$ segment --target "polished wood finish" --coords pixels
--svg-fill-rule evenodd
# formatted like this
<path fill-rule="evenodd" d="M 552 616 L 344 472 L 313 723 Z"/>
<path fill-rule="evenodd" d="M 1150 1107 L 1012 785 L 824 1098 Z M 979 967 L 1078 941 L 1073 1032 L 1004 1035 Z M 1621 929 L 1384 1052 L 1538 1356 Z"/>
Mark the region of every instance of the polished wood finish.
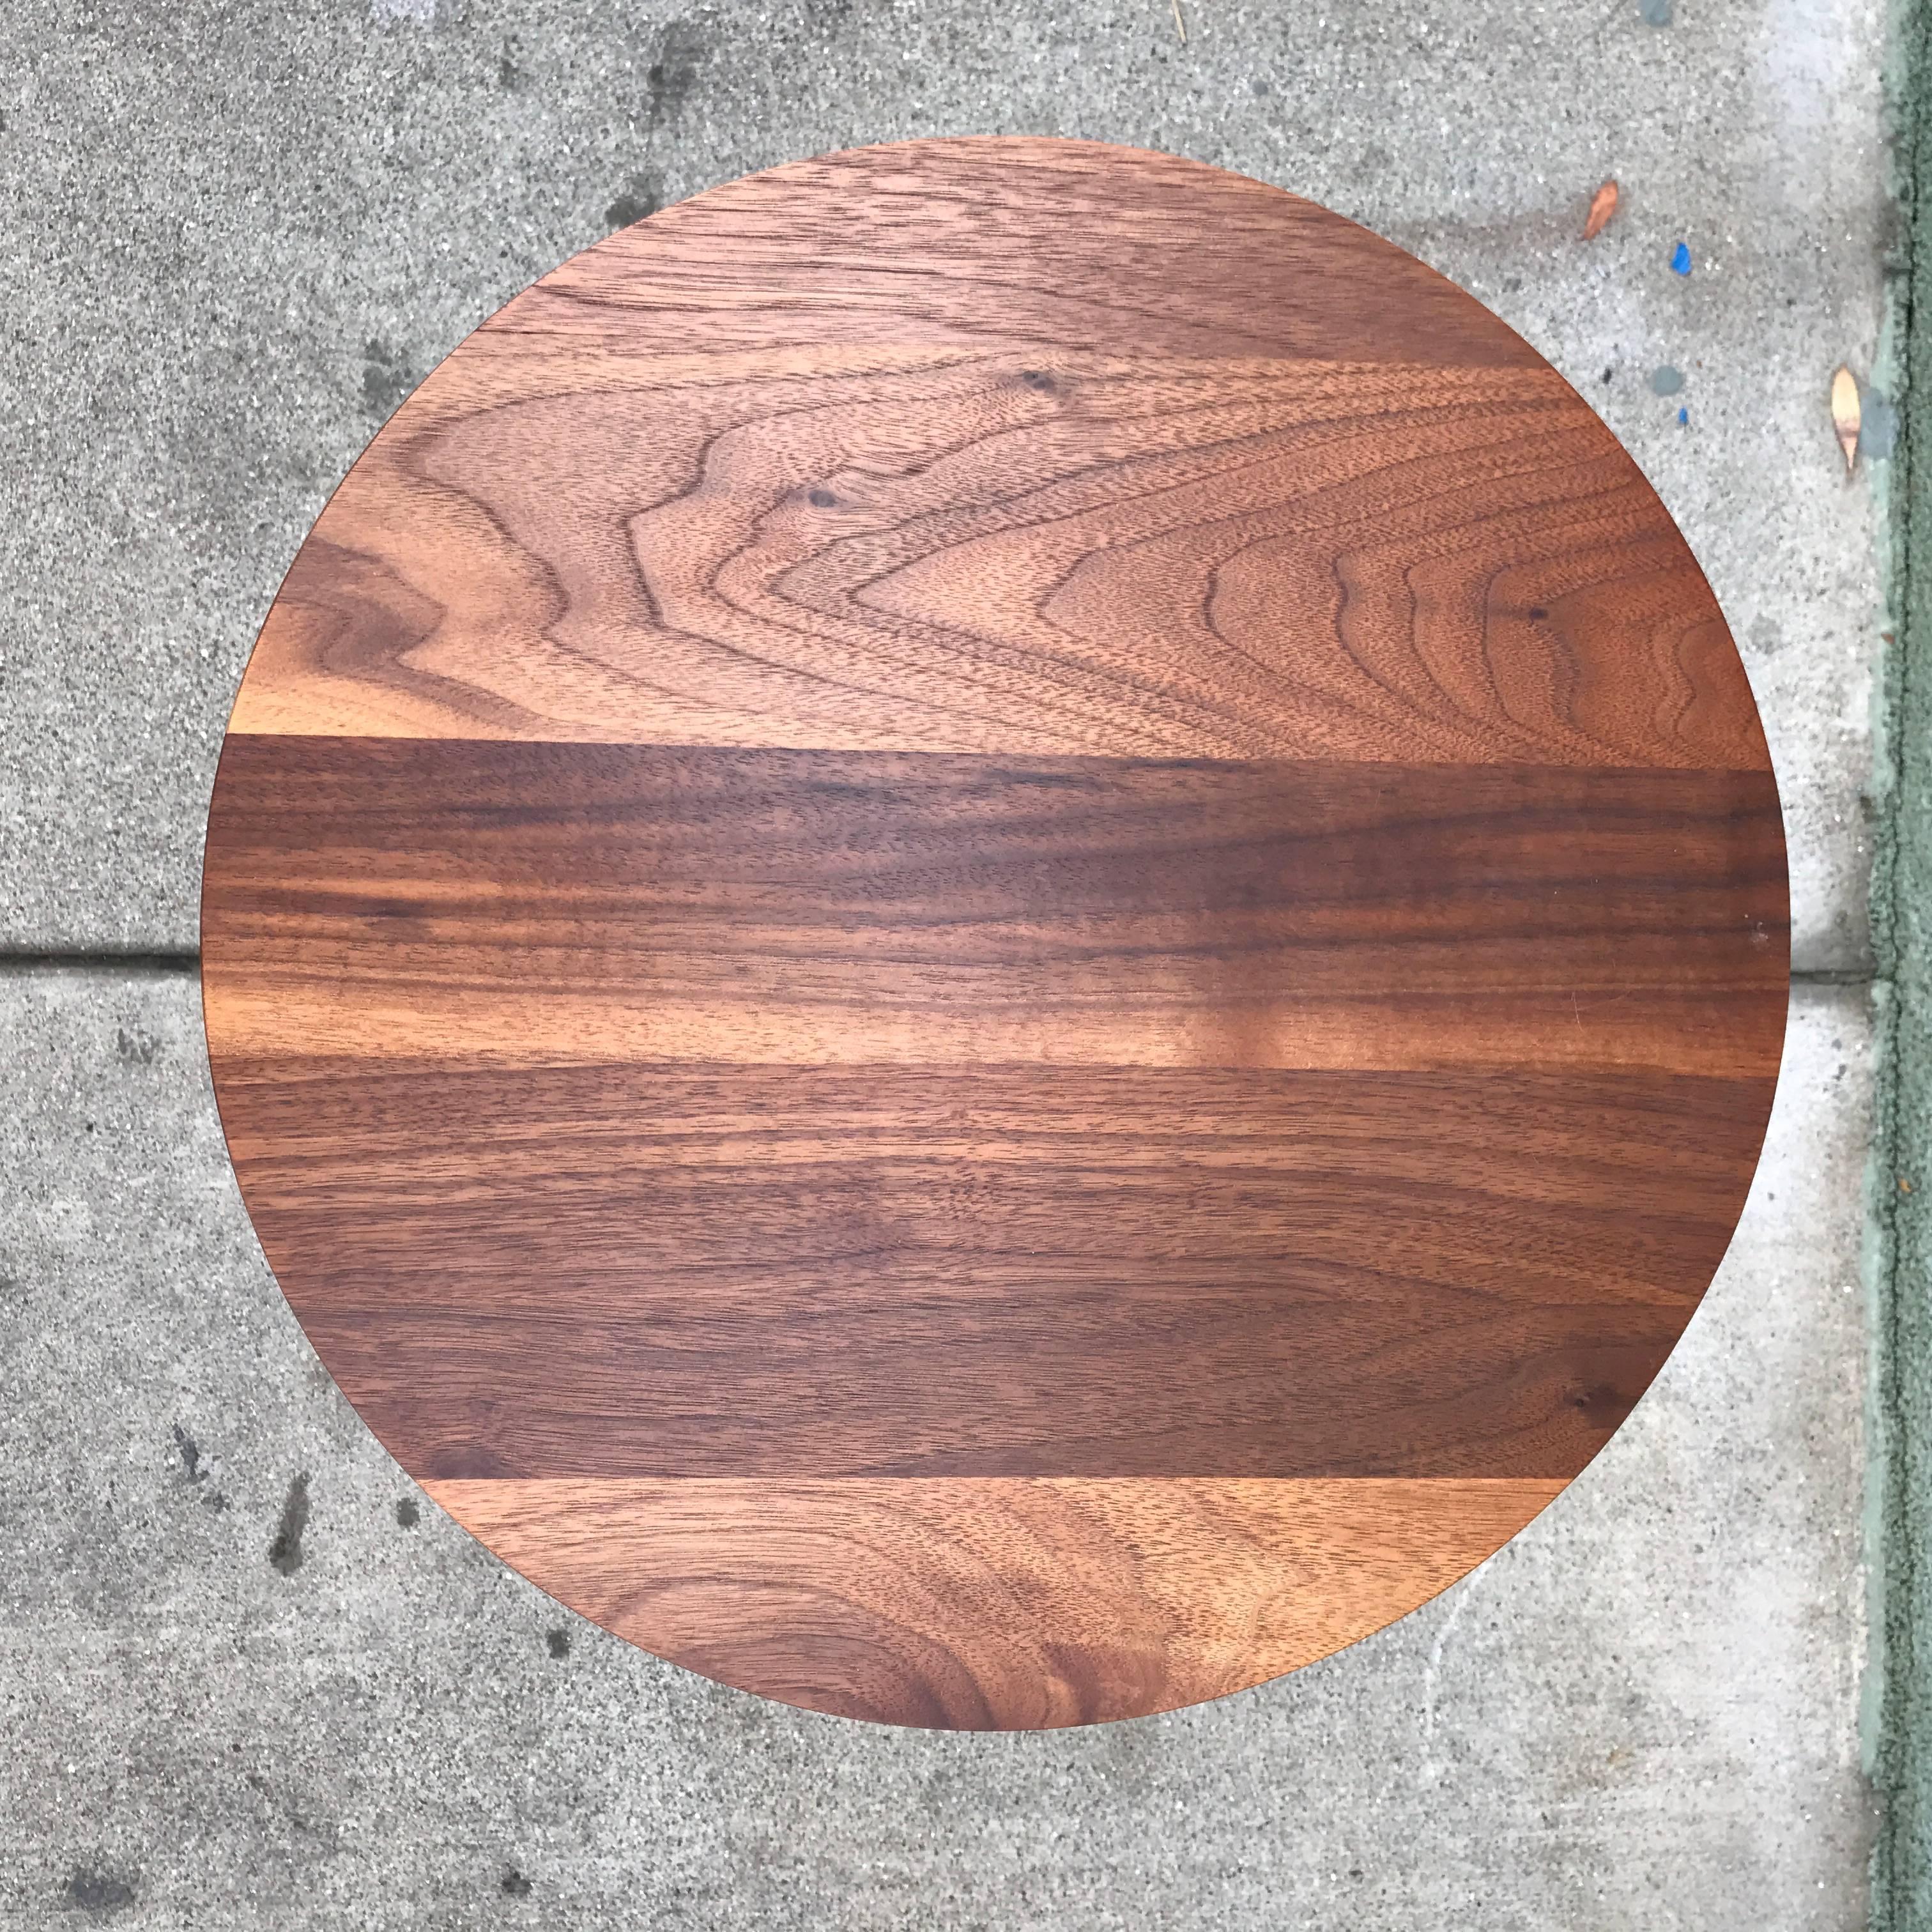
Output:
<path fill-rule="evenodd" d="M 1168 761 L 236 736 L 230 741 L 210 824 L 206 917 L 222 964 L 226 1044 L 272 1054 L 328 1050 L 381 1060 L 452 1055 L 504 1062 L 709 1060 L 940 1066 L 957 1060 L 1205 1067 L 1636 1066 L 1756 1078 L 1778 1049 L 1782 1002 L 1760 999 L 1784 914 L 1783 840 L 1768 772 L 1211 760 Z M 522 995 L 514 1024 L 489 998 L 508 975 Z M 374 996 L 343 1004 L 345 976 Z"/>
<path fill-rule="evenodd" d="M 1557 1480 L 1232 1480 L 1170 1477 L 1157 1479 L 448 1481 L 428 1485 L 434 1499 L 506 1559 L 563 1594 L 602 1624 L 689 1667 L 818 1709 L 946 1728 L 1032 1728 L 1108 1720 L 1220 1696 L 1313 1660 L 1378 1628 L 1457 1578 L 1550 1501 L 1563 1485 Z"/>
<path fill-rule="evenodd" d="M 493 1550 L 609 1628 L 692 1667 L 813 1708 L 910 1724 L 1023 1726 L 1100 1720 L 1223 1694 L 1325 1654 L 1441 1589 L 1544 1506 L 1627 1415 L 1696 1306 L 1742 1206 L 1782 1043 L 1789 926 L 1778 802 L 1749 687 L 1707 585 L 1652 490 L 1590 410 L 1514 335 L 1420 264 L 1308 202 L 1180 160 L 1074 142 L 998 140 L 861 150 L 736 182 L 617 234 L 526 292 L 440 368 L 379 436 L 319 521 L 268 616 L 236 709 L 210 812 L 202 949 L 211 1060 L 238 1174 L 271 1263 L 326 1363 L 397 1456 Z"/>
<path fill-rule="evenodd" d="M 406 1466 L 424 1476 L 863 1474 L 1573 1475 L 1604 1442 L 1660 1366 L 1724 1250 L 1754 1148 L 1760 1084 L 1658 1075 L 1236 1073 L 1220 1070 L 664 1066 L 422 1072 L 290 1059 L 228 1068 L 221 1087 L 234 1154 L 265 1247 L 310 1336 L 365 1418 Z"/>

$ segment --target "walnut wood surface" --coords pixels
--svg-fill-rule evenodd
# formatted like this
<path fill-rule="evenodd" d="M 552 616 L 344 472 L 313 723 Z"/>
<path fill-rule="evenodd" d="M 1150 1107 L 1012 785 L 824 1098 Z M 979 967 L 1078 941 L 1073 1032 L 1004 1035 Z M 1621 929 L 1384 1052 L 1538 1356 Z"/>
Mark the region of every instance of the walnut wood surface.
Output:
<path fill-rule="evenodd" d="M 613 237 L 526 292 L 442 364 L 378 436 L 318 522 L 268 617 L 236 706 L 210 813 L 202 950 L 211 1058 L 238 1178 L 272 1265 L 326 1363 L 405 1467 L 506 1559 L 614 1630 L 696 1669 L 817 1708 L 908 1723 L 1022 1726 L 1100 1720 L 1226 1693 L 1318 1657 L 1412 1608 L 1513 1534 L 1602 1446 L 1664 1360 L 1720 1258 L 1751 1175 L 1782 1043 L 1788 928 L 1778 800 L 1746 679 L 1707 585 L 1652 490 L 1587 406 L 1499 322 L 1416 262 L 1306 202 L 1180 160 L 1076 143 L 1000 140 L 861 150 L 734 182 Z"/>
<path fill-rule="evenodd" d="M 1463 1574 L 1561 1491 L 1558 1480 L 958 1479 L 450 1481 L 429 1484 L 433 1498 L 513 1565 L 545 1580 L 605 1626 L 689 1667 L 818 1709 L 949 1728 L 1030 1728 L 1108 1720 L 1222 1695 L 1315 1660 L 1378 1628 Z"/>

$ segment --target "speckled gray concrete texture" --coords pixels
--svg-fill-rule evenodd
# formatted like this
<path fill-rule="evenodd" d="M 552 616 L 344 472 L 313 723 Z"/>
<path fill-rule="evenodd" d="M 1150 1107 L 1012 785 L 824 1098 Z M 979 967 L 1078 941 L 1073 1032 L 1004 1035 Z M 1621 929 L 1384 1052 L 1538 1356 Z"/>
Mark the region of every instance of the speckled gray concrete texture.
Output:
<path fill-rule="evenodd" d="M 1864 1348 L 1856 1260 L 1871 1034 L 1862 990 L 1802 988 L 1767 1155 L 1731 1254 L 1686 1339 L 1628 1426 L 1549 1512 L 1472 1579 L 1377 1638 L 1264 1689 L 1172 1717 L 1078 1732 L 976 1738 L 893 1731 L 794 1713 L 662 1665 L 577 1620 L 498 1564 L 411 1489 L 321 1370 L 261 1263 L 229 1172 L 207 1084 L 191 977 L 46 971 L 0 976 L 0 1168 L 8 1177 L 0 1241 L 0 1924 L 156 1928 L 1234 1928 L 1849 1932 L 1862 1925 L 1871 1815 L 1855 1735 L 1864 1634 L 1859 1534 Z"/>
<path fill-rule="evenodd" d="M 1710 574 L 1748 662 L 1771 734 L 1790 820 L 1799 966 L 1857 971 L 1867 962 L 1865 780 L 1870 674 L 1880 622 L 1865 480 L 1846 483 L 1825 408 L 1836 364 L 1867 373 L 1876 345 L 1888 217 L 1880 133 L 1879 0 L 1682 0 L 1669 26 L 1650 26 L 1635 0 L 1237 5 L 1184 0 L 1184 46 L 1168 0 L 982 4 L 514 6 L 472 0 L 152 4 L 8 0 L 0 36 L 0 944 L 31 950 L 191 947 L 202 814 L 226 711 L 254 631 L 304 531 L 381 418 L 432 363 L 519 288 L 620 221 L 749 169 L 838 146 L 934 132 L 1047 130 L 1157 146 L 1295 188 L 1367 224 L 1441 267 L 1520 328 L 1598 405 L 1654 479 Z M 1610 174 L 1622 182 L 1622 211 L 1596 242 L 1577 238 L 1592 190 Z M 1685 379 L 1667 400 L 1650 380 L 1666 364 Z"/>

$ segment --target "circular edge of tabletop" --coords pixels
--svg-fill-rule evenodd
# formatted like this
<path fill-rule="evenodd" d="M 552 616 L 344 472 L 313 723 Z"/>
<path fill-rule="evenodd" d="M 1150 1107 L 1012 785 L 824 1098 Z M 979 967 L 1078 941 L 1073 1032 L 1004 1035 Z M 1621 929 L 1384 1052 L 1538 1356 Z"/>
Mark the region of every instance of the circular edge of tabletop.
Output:
<path fill-rule="evenodd" d="M 1021 135 L 968 135 L 924 137 L 850 147 L 789 160 L 716 182 L 634 223 L 614 230 L 563 259 L 524 289 L 517 292 L 464 336 L 424 374 L 402 403 L 377 427 L 326 499 L 309 527 L 312 531 L 338 495 L 352 486 L 357 470 L 371 448 L 394 428 L 406 428 L 406 419 L 417 392 L 447 363 L 460 353 L 473 338 L 488 331 L 524 296 L 562 271 L 601 251 L 624 248 L 627 236 L 634 246 L 640 230 L 646 230 L 719 191 L 752 182 L 806 177 L 828 165 L 862 159 L 878 160 L 901 154 L 910 159 L 935 149 L 1022 160 L 1029 157 L 1081 156 L 1160 168 L 1198 177 L 1204 183 L 1245 190 L 1259 190 L 1313 211 L 1322 218 L 1354 231 L 1364 246 L 1422 272 L 1467 308 L 1472 323 L 1488 331 L 1498 344 L 1506 345 L 1519 355 L 1524 363 L 1551 374 L 1594 416 L 1598 415 L 1587 397 L 1518 332 L 1480 299 L 1424 261 L 1354 219 L 1294 191 L 1232 170 L 1161 150 L 1096 140 L 1059 136 Z M 1369 1636 L 1403 1622 L 1501 1550 L 1538 1517 L 1597 1462 L 1608 1443 L 1607 1439 L 1575 1473 L 1567 1478 L 1520 1519 L 1512 1528 L 1450 1574 L 1432 1582 L 1425 1592 L 1415 1597 L 1401 1612 L 1314 1654 L 1282 1667 L 1264 1669 L 1242 1682 L 1228 1683 L 1204 1694 L 1180 1691 L 1172 1696 L 1144 1701 L 1128 1709 L 1097 1718 L 1079 1715 L 1050 1718 L 1041 1723 L 1018 1725 L 998 1724 L 982 1726 L 889 1714 L 841 1712 L 828 1703 L 788 1694 L 784 1688 L 767 1688 L 687 1657 L 679 1657 L 670 1652 L 654 1650 L 644 1638 L 613 1631 L 622 1642 L 730 1689 L 816 1714 L 858 1715 L 860 1720 L 907 1729 L 948 1729 L 973 1728 L 1054 1730 L 1122 1721 L 1214 1702 L 1244 1691 L 1258 1688 L 1309 1665 L 1322 1660 Z M 466 1533 L 479 1543 L 495 1561 L 515 1571 L 543 1594 L 603 1629 L 612 1628 L 589 1611 L 581 1609 L 568 1594 L 490 1542 L 482 1529 L 472 1528 L 460 1508 L 445 1500 L 438 1504 Z M 1751 1136 L 1755 1150 L 1751 1162 L 1754 1174 L 1761 1154 L 1788 1037 L 1788 1024 L 1780 1025 L 1778 1053 L 1771 1076 L 1772 1090 L 1766 1097 Z M 1722 613 L 1694 550 L 1675 519 L 1660 502 L 1661 508 L 1690 566 L 1711 596 L 1713 608 Z M 411 1474 L 393 1452 L 380 1431 L 351 1401 L 359 1424 L 374 1437 L 406 1477 L 418 1487 L 424 1487 L 422 1480 Z M 227 1122 L 221 1096 L 221 1082 L 212 1052 L 209 1057 L 211 1079 L 224 1135 L 224 1148 L 232 1168 Z M 205 952 L 208 890 L 205 830 L 203 874 L 198 920 Z M 1780 824 L 1780 850 L 1784 850 L 1782 834 L 1783 802 L 1774 765 L 1766 743 L 1762 768 L 1778 792 Z M 1606 431 L 1646 488 L 1655 496 L 1654 488 L 1615 434 L 1605 425 Z M 222 752 L 211 787 L 210 805 L 221 783 L 220 766 L 232 736 L 224 724 Z M 1750 689 L 1748 676 L 1744 690 L 1762 743 L 1764 740 L 1755 692 Z M 239 704 L 248 674 L 246 664 L 230 709 L 230 717 Z M 202 994 L 204 1040 L 207 1034 L 206 1004 L 206 984 L 205 970 L 198 972 L 197 982 Z M 338 1391 L 341 1386 L 325 1361 L 322 1367 Z M 1724 632 L 1734 653 L 1737 647 L 1726 622 Z M 305 531 L 296 555 L 308 541 L 309 532 Z M 255 652 L 251 644 L 248 663 L 252 665 Z M 276 596 L 279 599 L 282 587 L 278 584 Z M 1700 1306 L 1703 1290 L 1697 1295 Z"/>

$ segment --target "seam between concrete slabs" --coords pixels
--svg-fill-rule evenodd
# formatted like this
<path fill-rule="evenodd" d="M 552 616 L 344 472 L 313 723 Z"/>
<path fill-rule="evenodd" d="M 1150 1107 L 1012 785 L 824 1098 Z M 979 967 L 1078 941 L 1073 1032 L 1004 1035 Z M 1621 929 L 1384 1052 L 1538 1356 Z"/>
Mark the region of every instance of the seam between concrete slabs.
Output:
<path fill-rule="evenodd" d="M 21 976 L 36 973 L 115 970 L 144 976 L 198 972 L 200 956 L 195 952 L 135 951 L 122 952 L 55 952 L 40 950 L 0 951 L 0 974 Z"/>

